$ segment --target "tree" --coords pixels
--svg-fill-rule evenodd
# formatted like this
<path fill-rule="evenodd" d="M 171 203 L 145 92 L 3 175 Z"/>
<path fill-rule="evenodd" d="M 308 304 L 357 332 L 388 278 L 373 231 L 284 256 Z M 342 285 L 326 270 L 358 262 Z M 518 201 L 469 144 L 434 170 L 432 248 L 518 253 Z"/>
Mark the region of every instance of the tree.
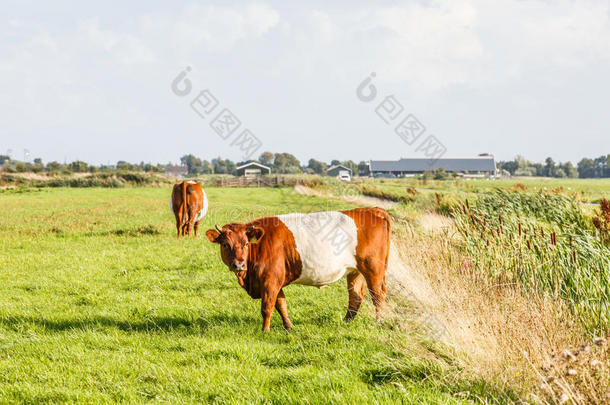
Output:
<path fill-rule="evenodd" d="M 577 165 L 578 172 L 578 176 L 581 178 L 590 178 L 595 177 L 595 165 L 593 160 L 588 158 L 583 158 Z"/>
<path fill-rule="evenodd" d="M 508 171 L 511 175 L 515 175 L 513 174 L 518 170 L 519 166 L 517 160 L 513 160 L 511 161 L 502 162 L 498 162 L 498 168 L 501 169 Z"/>
<path fill-rule="evenodd" d="M 332 160 L 330 164 L 332 166 L 340 165 L 341 163 L 340 161 L 335 159 L 336 160 Z"/>
<path fill-rule="evenodd" d="M 436 180 L 444 180 L 448 178 L 448 176 L 446 172 L 443 168 L 439 168 L 435 170 L 434 169 L 433 178 Z"/>
<path fill-rule="evenodd" d="M 15 170 L 18 172 L 26 172 L 27 170 L 26 164 L 22 162 L 17 162 L 15 166 Z"/>
<path fill-rule="evenodd" d="M 531 166 L 534 170 L 534 174 L 532 175 L 539 176 L 544 176 L 546 175 L 545 170 L 545 166 L 540 163 L 535 163 Z"/>
<path fill-rule="evenodd" d="M 555 167 L 555 163 L 551 157 L 547 157 L 546 161 L 545 159 L 544 175 L 549 177 L 553 177 L 554 175 Z"/>
<path fill-rule="evenodd" d="M 31 167 L 31 169 L 34 173 L 38 173 L 44 170 L 44 165 L 41 158 L 35 158 Z"/>
<path fill-rule="evenodd" d="M 606 172 L 609 167 L 610 169 L 609 161 L 610 155 L 608 156 L 603 156 L 603 155 L 593 160 L 595 161 L 594 162 L 595 170 L 595 177 L 602 178 L 600 177 L 605 177 Z"/>
<path fill-rule="evenodd" d="M 68 167 L 69 170 L 76 173 L 83 173 L 88 171 L 88 165 L 86 162 L 80 161 L 74 161 L 69 164 Z"/>
<path fill-rule="evenodd" d="M 309 160 L 307 168 L 311 169 L 314 173 L 322 175 L 323 174 L 324 174 L 326 168 L 326 164 L 323 162 L 316 160 L 312 158 L 312 159 Z"/>
<path fill-rule="evenodd" d="M 354 162 L 352 160 L 348 160 L 343 162 L 340 164 L 350 169 L 354 175 L 358 176 L 358 165 Z"/>
<path fill-rule="evenodd" d="M 225 159 L 226 169 L 228 174 L 235 174 L 236 172 L 236 164 L 232 161 L 228 159 L 226 161 Z"/>
<path fill-rule="evenodd" d="M 187 166 L 188 175 L 196 175 L 202 172 L 202 161 L 198 158 L 191 154 L 180 157 L 181 164 Z"/>
<path fill-rule="evenodd" d="M 65 169 L 64 165 L 56 161 L 51 162 L 47 163 L 46 168 L 47 171 L 52 172 L 60 172 Z"/>
<path fill-rule="evenodd" d="M 214 167 L 208 160 L 204 160 L 202 164 L 202 173 L 205 174 L 213 174 L 214 172 Z"/>
<path fill-rule="evenodd" d="M 273 166 L 276 172 L 283 173 L 296 173 L 300 172 L 300 163 L 296 157 L 289 153 L 276 153 L 274 159 Z"/>
<path fill-rule="evenodd" d="M 366 161 L 360 161 L 358 164 L 358 174 L 369 175 L 369 167 Z"/>
<path fill-rule="evenodd" d="M 571 162 L 568 161 L 560 165 L 562 169 L 566 176 L 570 178 L 574 178 L 578 177 L 578 172 Z"/>
<path fill-rule="evenodd" d="M 10 161 L 10 156 L 6 155 L 0 155 L 0 165 L 3 165 L 5 161 Z"/>
<path fill-rule="evenodd" d="M 264 165 L 269 166 L 273 164 L 274 156 L 274 154 L 270 152 L 266 151 L 267 152 L 263 152 L 259 157 L 259 162 Z"/>
<path fill-rule="evenodd" d="M 520 155 L 517 155 L 515 158 L 515 162 L 517 163 L 518 167 L 518 169 L 524 169 L 530 166 L 531 166 L 531 162 Z"/>
<path fill-rule="evenodd" d="M 219 174 L 234 174 L 236 170 L 236 166 L 235 163 L 228 159 L 224 160 L 220 157 L 212 160 L 212 164 L 214 169 L 214 173 Z"/>

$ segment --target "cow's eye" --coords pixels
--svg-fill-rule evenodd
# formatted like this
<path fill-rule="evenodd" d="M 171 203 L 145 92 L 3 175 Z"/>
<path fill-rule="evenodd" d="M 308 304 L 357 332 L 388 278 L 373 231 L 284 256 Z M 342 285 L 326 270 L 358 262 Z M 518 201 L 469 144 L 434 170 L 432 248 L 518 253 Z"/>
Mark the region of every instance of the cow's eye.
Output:
<path fill-rule="evenodd" d="M 247 240 L 244 245 L 244 247 L 246 247 L 250 244 L 249 243 Z"/>
<path fill-rule="evenodd" d="M 227 242 L 223 242 L 222 245 L 223 248 L 229 248 L 229 244 Z"/>

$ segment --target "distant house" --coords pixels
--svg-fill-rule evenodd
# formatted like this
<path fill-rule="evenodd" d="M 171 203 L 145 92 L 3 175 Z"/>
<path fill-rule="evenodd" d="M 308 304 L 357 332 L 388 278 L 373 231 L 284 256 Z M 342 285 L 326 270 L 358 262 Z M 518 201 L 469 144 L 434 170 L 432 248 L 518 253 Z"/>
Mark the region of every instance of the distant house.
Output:
<path fill-rule="evenodd" d="M 187 166 L 173 165 L 166 165 L 165 168 L 165 174 L 169 176 L 173 177 L 177 179 L 182 178 L 186 176 L 188 172 L 188 170 Z"/>
<path fill-rule="evenodd" d="M 334 165 L 326 169 L 326 173 L 328 176 L 335 177 L 340 176 L 341 172 L 345 171 L 349 172 L 349 175 L 352 176 L 353 174 L 351 169 L 342 165 Z"/>
<path fill-rule="evenodd" d="M 251 178 L 251 177 L 255 177 L 263 175 L 267 175 L 271 173 L 271 168 L 267 166 L 261 164 L 257 162 L 250 162 L 240 166 L 236 168 L 236 172 L 237 176 L 243 176 Z"/>
<path fill-rule="evenodd" d="M 496 167 L 494 157 L 490 155 L 474 157 L 448 158 L 428 159 L 430 158 L 402 158 L 398 160 L 371 160 L 369 163 L 370 175 L 389 175 L 404 176 L 420 174 L 426 171 L 432 171 L 443 168 L 446 172 L 467 175 L 491 176 L 496 174 Z"/>

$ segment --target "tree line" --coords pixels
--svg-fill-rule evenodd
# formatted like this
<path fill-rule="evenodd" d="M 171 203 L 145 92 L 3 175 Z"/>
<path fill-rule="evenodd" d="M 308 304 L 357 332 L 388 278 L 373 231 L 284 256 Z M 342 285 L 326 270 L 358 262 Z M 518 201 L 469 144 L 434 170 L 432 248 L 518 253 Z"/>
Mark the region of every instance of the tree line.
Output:
<path fill-rule="evenodd" d="M 606 178 L 610 177 L 610 153 L 596 158 L 582 158 L 575 167 L 570 161 L 556 163 L 550 156 L 542 163 L 531 162 L 522 156 L 517 156 L 514 160 L 508 161 L 498 161 L 497 166 L 498 170 L 502 169 L 515 176 L 534 176 L 564 178 Z"/>
<path fill-rule="evenodd" d="M 216 158 L 209 160 L 202 159 L 192 154 L 185 155 L 180 158 L 181 165 L 185 166 L 189 176 L 204 174 L 235 174 L 237 166 L 254 161 L 270 167 L 273 173 L 288 174 L 324 174 L 329 167 L 336 165 L 342 165 L 352 170 L 353 175 L 368 174 L 368 166 L 365 161 L 355 162 L 351 160 L 342 161 L 335 159 L 328 163 L 311 158 L 306 164 L 301 162 L 293 155 L 289 153 L 274 153 L 267 151 L 261 154 L 257 160 L 251 160 L 234 162 L 229 159 Z M 551 157 L 547 158 L 543 163 L 533 162 L 521 156 L 509 161 L 497 161 L 497 168 L 516 176 L 538 176 L 562 178 L 610 178 L 610 154 L 594 158 L 582 158 L 575 167 L 570 161 L 556 163 Z M 12 159 L 6 155 L 0 155 L 0 169 L 9 172 L 19 172 L 80 173 L 87 173 L 121 171 L 133 171 L 159 173 L 163 172 L 172 164 L 134 163 L 119 160 L 116 164 L 100 165 L 95 165 L 79 160 L 68 163 L 60 163 L 56 161 L 52 161 L 45 164 L 39 157 L 30 162 L 24 162 Z"/>
<path fill-rule="evenodd" d="M 220 157 L 210 160 L 203 160 L 191 154 L 182 156 L 180 159 L 181 164 L 186 166 L 189 175 L 208 174 L 235 174 L 236 168 L 244 164 L 255 161 L 271 168 L 273 173 L 288 174 L 298 174 L 302 173 L 311 174 L 324 174 L 328 167 L 336 165 L 342 165 L 352 170 L 353 174 L 363 173 L 368 170 L 368 165 L 363 161 L 356 163 L 351 160 L 344 161 L 332 160 L 329 164 L 312 158 L 307 163 L 302 165 L 300 161 L 293 155 L 289 153 L 274 153 L 266 151 L 261 154 L 257 160 L 252 160 L 240 161 L 235 163 L 228 159 L 223 159 Z"/>
<path fill-rule="evenodd" d="M 192 154 L 183 155 L 180 159 L 180 164 L 185 166 L 189 176 L 204 174 L 236 174 L 236 168 L 248 162 L 256 161 L 271 168 L 273 173 L 288 174 L 324 174 L 327 168 L 334 165 L 342 165 L 352 170 L 355 175 L 359 173 L 366 173 L 368 169 L 367 163 L 363 161 L 356 163 L 351 160 L 344 161 L 332 160 L 329 164 L 312 158 L 306 164 L 302 164 L 295 156 L 289 153 L 274 153 L 266 151 L 262 153 L 257 160 L 251 160 L 235 162 L 229 159 L 216 158 L 209 160 L 202 159 Z M 79 160 L 68 163 L 60 163 L 56 161 L 45 163 L 39 157 L 30 162 L 24 162 L 12 159 L 6 155 L 0 155 L 0 168 L 7 172 L 31 172 L 38 173 L 42 172 L 57 173 L 87 173 L 121 171 L 163 172 L 172 164 L 155 164 L 142 162 L 135 164 L 124 161 L 119 161 L 113 165 L 93 165 Z"/>
<path fill-rule="evenodd" d="M 25 162 L 12 159 L 6 155 L 0 155 L 0 169 L 9 172 L 29 172 L 38 173 L 42 172 L 57 173 L 94 173 L 98 172 L 131 171 L 154 172 L 160 173 L 164 172 L 166 165 L 140 162 L 139 164 L 134 164 L 124 161 L 119 161 L 113 165 L 95 165 L 79 160 L 68 163 L 62 163 L 55 161 L 44 163 L 39 157 L 30 162 Z"/>

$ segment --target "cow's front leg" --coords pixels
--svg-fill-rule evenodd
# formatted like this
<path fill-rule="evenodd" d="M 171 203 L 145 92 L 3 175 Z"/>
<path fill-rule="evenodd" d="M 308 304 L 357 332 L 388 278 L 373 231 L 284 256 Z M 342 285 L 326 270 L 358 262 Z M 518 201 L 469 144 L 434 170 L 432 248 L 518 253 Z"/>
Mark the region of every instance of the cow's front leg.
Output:
<path fill-rule="evenodd" d="M 293 326 L 288 316 L 287 307 L 287 302 L 282 288 L 278 295 L 276 302 L 275 307 L 280 314 L 282 318 L 285 329 L 289 330 L 293 328 Z"/>
<path fill-rule="evenodd" d="M 270 319 L 274 309 L 274 307 L 278 297 L 279 289 L 275 288 L 266 288 L 261 295 L 261 314 L 263 318 L 263 323 L 262 330 L 266 332 L 270 330 Z"/>

